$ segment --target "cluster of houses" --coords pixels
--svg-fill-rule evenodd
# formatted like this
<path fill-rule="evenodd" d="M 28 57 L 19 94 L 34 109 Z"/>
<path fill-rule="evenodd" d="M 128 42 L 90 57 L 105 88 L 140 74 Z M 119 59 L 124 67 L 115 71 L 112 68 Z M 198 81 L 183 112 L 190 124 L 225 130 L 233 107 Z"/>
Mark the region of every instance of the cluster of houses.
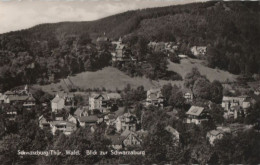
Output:
<path fill-rule="evenodd" d="M 89 127 L 91 132 L 95 132 L 98 127 L 101 123 L 105 123 L 107 130 L 113 128 L 114 133 L 106 133 L 106 136 L 110 139 L 112 143 L 110 147 L 114 149 L 120 149 L 132 146 L 140 146 L 144 137 L 148 135 L 148 131 L 140 130 L 141 123 L 134 114 L 130 113 L 130 111 L 126 112 L 116 113 L 112 111 L 112 107 L 117 106 L 118 102 L 122 101 L 121 95 L 118 93 L 98 92 L 100 93 L 90 93 L 88 100 L 88 105 L 84 106 L 76 107 L 75 102 L 75 95 L 71 93 L 59 92 L 55 96 L 51 101 L 51 105 L 52 113 L 48 115 L 44 114 L 39 117 L 39 127 L 43 129 L 49 129 L 54 136 L 58 131 L 63 133 L 68 136 L 80 127 Z M 224 116 L 226 119 L 233 118 L 235 119 L 242 113 L 246 115 L 248 109 L 253 103 L 253 99 L 248 96 L 236 96 L 238 97 L 223 96 L 221 105 L 224 111 Z M 30 109 L 36 105 L 35 100 L 29 90 L 27 84 L 23 90 L 8 91 L 0 95 L 0 100 L 1 104 L 12 104 L 20 103 L 24 109 Z M 196 106 L 192 105 L 186 113 L 186 118 L 185 122 L 189 124 L 192 123 L 199 125 L 204 121 L 210 120 L 209 112 L 210 106 L 204 107 Z M 164 107 L 164 101 L 165 101 L 160 88 L 156 88 L 147 90 L 147 96 L 144 105 L 147 106 L 153 105 L 159 107 Z M 215 130 L 209 131 L 207 134 L 210 144 L 214 145 L 214 140 L 222 138 L 224 134 L 232 132 L 229 128 L 219 127 Z M 193 100 L 193 96 L 192 91 L 183 88 L 183 96 L 190 104 Z M 177 130 L 168 125 L 165 129 L 172 134 L 173 138 L 178 141 L 180 136 Z M 17 112 L 7 110 L 7 114 L 12 120 L 17 114 Z M 71 109 L 76 109 L 74 113 L 71 113 Z"/>
<path fill-rule="evenodd" d="M 179 49 L 180 45 L 180 43 L 168 42 L 152 42 L 152 41 L 148 43 L 148 48 L 149 48 L 154 51 L 161 52 L 163 52 L 169 55 L 169 53 L 177 53 Z M 205 46 L 194 46 L 190 48 L 191 55 L 192 54 L 196 57 L 202 57 L 206 55 L 207 51 L 207 47 Z M 187 55 L 179 54 L 178 57 L 182 59 L 188 57 Z"/>
<path fill-rule="evenodd" d="M 36 105 L 36 101 L 34 97 L 32 95 L 29 90 L 29 88 L 27 85 L 23 88 L 25 89 L 19 89 L 12 91 L 7 91 L 3 94 L 0 93 L 0 104 L 4 105 L 21 105 L 24 110 L 31 110 Z M 14 120 L 17 114 L 17 109 L 16 109 L 10 108 L 12 109 L 6 109 L 6 114 L 8 119 L 9 117 L 9 120 Z"/>
<path fill-rule="evenodd" d="M 126 44 L 123 44 L 121 36 L 118 41 L 112 41 L 107 37 L 106 37 L 104 33 L 104 36 L 98 37 L 96 42 L 97 42 L 98 49 L 100 46 L 98 45 L 104 44 L 111 45 L 111 43 L 113 47 L 115 47 L 111 53 L 112 57 L 112 62 L 120 62 L 122 63 L 131 61 L 136 62 L 136 60 L 129 49 L 128 48 Z"/>
<path fill-rule="evenodd" d="M 169 52 L 174 53 L 178 50 L 179 46 L 179 43 L 175 44 L 174 42 L 152 42 L 152 41 L 148 43 L 148 48 L 154 51 L 158 52 L 162 52 L 169 53 Z"/>
<path fill-rule="evenodd" d="M 228 118 L 232 118 L 236 119 L 240 114 L 242 114 L 246 115 L 247 113 L 247 109 L 252 105 L 253 101 L 253 99 L 251 97 L 247 96 L 229 97 L 231 96 L 223 96 L 222 103 L 221 105 L 224 110 L 224 116 L 227 120 Z"/>

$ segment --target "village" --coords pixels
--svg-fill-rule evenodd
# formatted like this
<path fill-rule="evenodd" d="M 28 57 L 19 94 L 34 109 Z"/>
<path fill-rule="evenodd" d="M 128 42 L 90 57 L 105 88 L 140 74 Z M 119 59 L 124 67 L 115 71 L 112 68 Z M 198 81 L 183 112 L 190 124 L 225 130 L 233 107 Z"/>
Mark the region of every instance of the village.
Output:
<path fill-rule="evenodd" d="M 69 136 L 75 132 L 79 128 L 89 128 L 89 132 L 90 134 L 95 132 L 98 126 L 105 125 L 105 137 L 111 140 L 110 148 L 118 150 L 125 149 L 131 147 L 140 147 L 142 144 L 143 138 L 148 135 L 148 131 L 143 129 L 142 124 L 142 120 L 144 113 L 142 113 L 141 118 L 138 118 L 131 107 L 126 108 L 122 106 L 123 99 L 122 92 L 108 92 L 104 91 L 94 92 L 89 92 L 89 96 L 86 105 L 76 106 L 75 94 L 72 92 L 66 92 L 62 91 L 55 94 L 55 95 L 50 102 L 42 103 L 41 108 L 48 108 L 48 103 L 51 110 L 49 113 L 43 113 L 37 118 L 39 129 L 49 130 L 54 135 L 59 132 Z M 7 91 L 0 95 L 0 101 L 2 109 L 7 119 L 11 121 L 15 121 L 18 114 L 18 109 L 4 109 L 5 105 L 21 105 L 22 111 L 30 111 L 37 106 L 36 100 L 30 92 L 30 88 L 27 84 L 23 89 L 12 91 Z M 236 121 L 238 118 L 247 116 L 248 112 L 248 109 L 254 105 L 256 100 L 247 95 L 239 95 L 237 96 L 223 96 L 222 101 L 220 105 L 222 109 L 224 119 L 229 120 Z M 188 110 L 185 114 L 185 118 L 181 120 L 183 123 L 199 125 L 205 121 L 214 120 L 209 113 L 211 109 L 211 102 L 207 102 L 207 106 L 199 106 L 192 104 L 195 99 L 191 90 L 184 88 L 182 90 L 182 96 L 190 106 Z M 214 145 L 214 140 L 222 138 L 224 134 L 229 133 L 234 134 L 238 131 L 249 129 L 254 127 L 254 125 L 246 125 L 234 122 L 224 125 L 217 125 L 216 129 L 208 131 L 206 137 L 211 145 Z M 154 88 L 146 91 L 146 99 L 141 101 L 144 109 L 149 110 L 149 107 L 155 107 L 159 109 L 168 109 L 165 106 L 165 97 L 162 93 L 162 88 Z M 169 125 L 168 124 L 165 128 L 178 143 L 181 135 L 176 129 Z M 174 108 L 166 113 L 178 119 L 177 110 Z M 259 97 L 259 91 L 255 91 L 254 95 Z"/>
<path fill-rule="evenodd" d="M 256 86 L 249 90 L 241 87 L 240 83 L 221 82 L 217 81 L 209 82 L 205 76 L 200 74 L 195 67 L 185 77 L 183 81 L 185 85 L 179 86 L 169 84 L 146 89 L 141 86 L 136 89 L 131 88 L 127 83 L 125 89 L 119 90 L 93 89 L 83 90 L 75 86 L 70 77 L 60 80 L 62 85 L 57 89 L 52 89 L 51 93 L 37 89 L 31 85 L 27 85 L 0 93 L 0 108 L 7 124 L 14 123 L 25 113 L 35 113 L 37 124 L 39 129 L 49 132 L 53 136 L 59 137 L 61 134 L 67 137 L 73 136 L 79 130 L 84 130 L 88 134 L 93 136 L 103 130 L 102 136 L 111 142 L 105 147 L 114 150 L 121 151 L 135 149 L 142 150 L 145 141 L 159 129 L 155 127 L 163 125 L 163 129 L 173 142 L 172 146 L 177 147 L 184 146 L 186 133 L 199 128 L 206 131 L 203 135 L 204 142 L 213 147 L 217 141 L 221 140 L 226 135 L 237 136 L 239 132 L 243 132 L 248 130 L 259 131 L 259 119 L 248 122 L 250 118 L 255 115 L 255 105 L 259 102 L 260 92 L 260 86 Z M 104 45 L 112 45 L 111 56 L 111 65 L 123 67 L 130 63 L 136 65 L 145 65 L 148 63 L 144 60 L 138 60 L 129 47 L 123 43 L 121 36 L 117 41 L 111 41 L 105 35 L 97 38 L 97 47 L 101 52 Z M 191 58 L 204 59 L 207 52 L 207 46 L 193 46 L 190 50 L 191 54 L 187 55 L 183 54 L 179 49 L 180 43 L 168 42 L 157 42 L 151 41 L 146 45 L 151 51 L 164 53 L 169 60 L 174 56 L 173 61 Z M 163 121 L 155 116 L 157 112 L 167 120 Z M 200 87 L 195 85 L 197 81 L 202 83 Z M 181 127 L 187 127 L 184 133 Z M 54 75 L 49 78 L 54 82 Z M 204 87 L 205 82 L 209 87 Z M 207 89 L 209 93 L 205 92 Z"/>

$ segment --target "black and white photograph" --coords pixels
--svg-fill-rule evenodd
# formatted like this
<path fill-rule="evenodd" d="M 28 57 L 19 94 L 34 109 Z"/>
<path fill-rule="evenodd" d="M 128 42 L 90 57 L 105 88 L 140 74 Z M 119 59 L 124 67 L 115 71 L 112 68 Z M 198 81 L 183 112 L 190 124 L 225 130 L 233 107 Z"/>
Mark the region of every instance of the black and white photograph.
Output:
<path fill-rule="evenodd" d="M 180 165 L 196 164 L 200 165 L 237 164 L 260 164 L 260 1 L 221 1 L 199 0 L 0 0 L 0 165 Z"/>

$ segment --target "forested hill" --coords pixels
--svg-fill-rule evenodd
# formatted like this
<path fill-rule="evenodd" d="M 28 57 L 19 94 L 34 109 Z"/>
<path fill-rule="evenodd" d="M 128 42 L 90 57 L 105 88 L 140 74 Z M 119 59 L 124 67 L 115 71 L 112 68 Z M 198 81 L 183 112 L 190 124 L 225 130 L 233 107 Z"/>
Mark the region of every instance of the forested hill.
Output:
<path fill-rule="evenodd" d="M 142 37 L 149 41 L 172 41 L 179 42 L 183 51 L 188 53 L 191 46 L 198 45 L 208 45 L 208 51 L 207 56 L 210 67 L 217 67 L 237 74 L 244 73 L 260 73 L 260 58 L 258 45 L 260 45 L 259 2 L 207 2 L 205 3 L 199 3 L 130 11 L 101 19 L 96 21 L 82 22 L 68 22 L 38 25 L 29 29 L 7 33 L 0 35 L 0 89 L 5 89 L 9 86 L 34 80 L 38 82 L 46 82 L 49 75 L 54 72 L 57 77 L 92 69 L 96 69 L 107 65 L 106 59 L 109 59 L 108 52 L 101 52 L 97 50 L 94 43 L 97 37 L 106 33 L 106 35 L 112 39 L 117 39 L 121 36 L 125 36 L 124 40 L 129 41 L 133 45 L 138 44 L 138 39 Z"/>

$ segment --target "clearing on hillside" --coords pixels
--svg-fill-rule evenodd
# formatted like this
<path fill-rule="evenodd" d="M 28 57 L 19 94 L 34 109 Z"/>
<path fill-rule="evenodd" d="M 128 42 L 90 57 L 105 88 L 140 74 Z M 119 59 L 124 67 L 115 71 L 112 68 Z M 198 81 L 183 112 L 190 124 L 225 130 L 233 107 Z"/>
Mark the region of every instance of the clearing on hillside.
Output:
<path fill-rule="evenodd" d="M 210 81 L 218 80 L 221 82 L 225 82 L 227 79 L 232 82 L 236 80 L 236 75 L 229 73 L 229 72 L 217 69 L 213 69 L 208 67 L 204 65 L 202 60 L 188 58 L 186 59 L 182 59 L 180 64 L 177 64 L 169 61 L 168 70 L 171 70 L 176 72 L 180 74 L 183 78 L 184 80 L 185 75 L 190 72 L 193 67 L 197 67 L 201 74 L 206 76 Z"/>

